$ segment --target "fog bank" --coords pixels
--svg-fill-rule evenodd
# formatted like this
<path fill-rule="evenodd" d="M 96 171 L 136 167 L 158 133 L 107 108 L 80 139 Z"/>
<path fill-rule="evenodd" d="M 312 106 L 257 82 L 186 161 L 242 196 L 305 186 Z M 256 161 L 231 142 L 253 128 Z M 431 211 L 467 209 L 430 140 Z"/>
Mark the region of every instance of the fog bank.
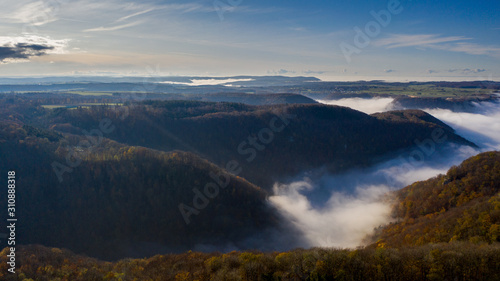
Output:
<path fill-rule="evenodd" d="M 345 98 L 347 99 L 329 100 L 316 100 L 317 102 L 330 105 L 335 105 L 349 107 L 356 110 L 369 114 L 388 111 L 393 109 L 392 101 L 393 103 L 394 99 L 392 98 L 373 98 L 369 99 L 359 98 Z"/>
<path fill-rule="evenodd" d="M 301 231 L 309 246 L 340 247 L 355 247 L 362 244 L 364 238 L 377 227 L 389 222 L 390 202 L 381 200 L 388 191 L 402 188 L 416 181 L 425 180 L 446 172 L 451 166 L 460 164 L 464 160 L 481 152 L 500 149 L 500 103 L 476 103 L 480 113 L 463 113 L 440 109 L 424 110 L 451 126 L 460 135 L 477 144 L 479 149 L 449 143 L 422 159 L 415 159 L 410 156 L 412 151 L 420 149 L 416 147 L 389 160 L 368 169 L 354 169 L 342 174 L 333 175 L 319 171 L 309 171 L 293 182 L 274 184 L 274 194 L 269 200 L 287 219 Z M 323 103 L 347 106 L 368 113 L 387 110 L 392 99 L 345 99 Z"/>

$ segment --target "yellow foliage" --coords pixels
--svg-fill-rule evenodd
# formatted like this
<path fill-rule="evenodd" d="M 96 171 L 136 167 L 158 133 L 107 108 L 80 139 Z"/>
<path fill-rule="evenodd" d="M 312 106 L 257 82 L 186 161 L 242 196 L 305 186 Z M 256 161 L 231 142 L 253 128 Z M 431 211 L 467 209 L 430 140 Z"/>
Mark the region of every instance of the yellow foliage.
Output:
<path fill-rule="evenodd" d="M 499 240 L 500 238 L 500 224 L 492 224 L 488 232 L 488 235 L 490 239 L 490 242 L 495 242 Z"/>
<path fill-rule="evenodd" d="M 175 277 L 175 281 L 185 281 L 189 280 L 189 277 L 190 273 L 188 272 L 180 272 L 182 273 L 178 273 Z"/>

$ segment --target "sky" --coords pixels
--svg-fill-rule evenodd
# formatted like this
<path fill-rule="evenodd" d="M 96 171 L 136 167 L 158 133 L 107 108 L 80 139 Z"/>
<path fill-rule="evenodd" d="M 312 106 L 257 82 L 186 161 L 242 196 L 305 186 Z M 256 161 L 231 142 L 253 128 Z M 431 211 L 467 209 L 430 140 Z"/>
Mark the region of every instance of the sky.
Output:
<path fill-rule="evenodd" d="M 0 16 L 0 77 L 33 76 L 166 76 L 214 76 L 263 75 L 314 76 L 326 81 L 385 80 L 389 81 L 464 80 L 500 80 L 500 21 L 498 15 L 500 2 L 492 0 L 481 1 L 379 0 L 372 1 L 350 0 L 339 1 L 311 0 L 276 0 L 272 1 L 252 0 L 211 0 L 189 1 L 147 0 L 135 1 L 100 0 L 3 0 Z"/>

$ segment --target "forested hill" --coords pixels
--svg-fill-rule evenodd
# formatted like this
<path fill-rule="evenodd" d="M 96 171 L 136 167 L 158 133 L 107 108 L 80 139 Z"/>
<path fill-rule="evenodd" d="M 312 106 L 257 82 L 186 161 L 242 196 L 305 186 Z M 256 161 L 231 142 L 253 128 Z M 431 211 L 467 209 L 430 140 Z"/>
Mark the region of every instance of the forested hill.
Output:
<path fill-rule="evenodd" d="M 257 94 L 235 93 L 216 93 L 214 94 L 207 94 L 194 96 L 188 98 L 195 100 L 217 102 L 229 102 L 242 103 L 250 105 L 261 105 L 284 104 L 313 104 L 318 103 L 312 99 L 302 95 L 294 94 L 279 93 L 275 94 Z"/>
<path fill-rule="evenodd" d="M 17 239 L 24 244 L 34 243 L 49 246 L 68 248 L 76 252 L 106 259 L 149 256 L 159 253 L 186 251 L 190 249 L 208 250 L 212 249 L 257 248 L 266 248 L 262 241 L 272 241 L 273 231 L 291 233 L 281 228 L 277 212 L 266 205 L 266 192 L 242 178 L 238 177 L 191 153 L 177 151 L 166 153 L 145 148 L 125 146 L 105 139 L 90 149 L 81 149 L 88 140 L 79 136 L 63 135 L 9 122 L 0 122 L 0 173 L 5 174 L 10 170 L 16 171 L 17 182 L 16 203 L 16 214 L 22 220 L 17 229 Z M 268 249 L 279 249 L 285 245 L 275 241 L 270 244 Z M 6 209 L 7 200 L 1 200 L 0 207 Z M 230 167 L 232 173 L 238 172 L 238 167 Z M 0 197 L 7 198 L 6 188 Z M 59 181 L 57 173 L 61 173 L 63 181 Z M 285 237 L 280 237 L 283 243 L 288 243 Z"/>
<path fill-rule="evenodd" d="M 394 216 L 397 221 L 380 230 L 380 236 L 377 244 L 394 247 L 422 245 L 429 243 L 448 242 L 460 240 L 465 241 L 491 243 L 500 242 L 500 151 L 483 153 L 468 159 L 458 166 L 452 167 L 446 174 L 424 181 L 415 183 L 395 193 L 396 201 L 393 211 Z"/>
<path fill-rule="evenodd" d="M 242 167 L 242 176 L 254 183 L 267 189 L 271 187 L 274 181 L 286 176 L 293 176 L 302 171 L 327 165 L 333 172 L 359 165 L 370 165 L 377 157 L 413 146 L 417 142 L 438 137 L 439 141 L 449 141 L 463 144 L 474 145 L 454 133 L 452 129 L 433 117 L 421 111 L 412 111 L 370 116 L 360 112 L 344 107 L 315 104 L 305 105 L 252 106 L 232 103 L 215 103 L 184 101 L 148 101 L 143 103 L 114 107 L 102 107 L 80 108 L 74 110 L 56 109 L 49 112 L 38 121 L 48 128 L 61 132 L 81 134 L 85 131 L 89 132 L 97 128 L 102 120 L 110 120 L 114 129 L 103 136 L 119 142 L 135 146 L 142 146 L 165 151 L 180 150 L 189 151 L 202 156 L 223 168 L 230 161 L 237 161 Z M 387 118 L 390 114 L 400 116 L 397 118 Z"/>
<path fill-rule="evenodd" d="M 256 251 L 220 253 L 216 252 L 211 253 L 189 252 L 181 254 L 167 254 L 141 259 L 126 259 L 114 262 L 106 262 L 75 254 L 65 249 L 43 247 L 38 245 L 31 245 L 19 247 L 16 253 L 18 267 L 13 275 L 6 270 L 10 267 L 7 262 L 8 248 L 0 252 L 0 279 L 8 281 L 27 280 L 69 280 L 73 281 L 110 280 L 132 281 L 139 280 L 183 280 L 215 281 L 228 280 L 241 281 L 280 280 L 339 280 L 374 281 L 401 280 L 421 281 L 444 280 L 474 281 L 499 280 L 500 245 L 482 245 L 461 242 L 448 244 L 443 243 L 410 248 L 392 249 L 377 248 L 337 249 L 314 248 L 306 250 L 298 249 L 287 252 L 272 252 L 264 253 Z"/>
<path fill-rule="evenodd" d="M 117 106 L 97 106 L 73 109 L 45 109 L 35 104 L 6 103 L 0 110 L 0 150 L 0 174 L 14 169 L 17 174 L 18 216 L 24 218 L 18 232 L 20 241 L 64 248 L 107 259 L 198 249 L 276 249 L 300 246 L 301 242 L 292 229 L 284 229 L 277 211 L 266 204 L 267 189 L 275 179 L 325 165 L 336 171 L 358 165 L 368 165 L 383 155 L 414 146 L 417 140 L 433 140 L 437 146 L 444 141 L 473 145 L 455 134 L 453 130 L 428 114 L 418 111 L 404 111 L 371 116 L 348 108 L 315 104 L 299 105 L 252 106 L 233 103 L 211 103 L 187 101 L 147 102 Z"/>

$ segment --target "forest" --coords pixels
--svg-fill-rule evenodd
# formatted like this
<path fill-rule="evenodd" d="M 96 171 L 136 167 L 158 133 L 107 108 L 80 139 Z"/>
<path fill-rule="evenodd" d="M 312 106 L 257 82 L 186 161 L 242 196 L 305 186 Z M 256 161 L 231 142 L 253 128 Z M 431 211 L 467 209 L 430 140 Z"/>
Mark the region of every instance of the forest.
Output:
<path fill-rule="evenodd" d="M 500 280 L 500 152 L 487 152 L 471 158 L 456 167 L 452 167 L 447 174 L 411 185 L 388 196 L 386 200 L 393 200 L 394 208 L 393 214 L 399 221 L 382 227 L 375 236 L 366 239 L 379 239 L 375 243 L 355 249 L 325 248 L 299 249 L 283 252 L 240 251 L 203 253 L 190 251 L 179 254 L 164 254 L 142 259 L 124 259 L 113 262 L 105 262 L 97 259 L 75 254 L 69 250 L 35 245 L 22 246 L 18 252 L 19 264 L 16 275 L 6 275 L 8 247 L 0 253 L 0 279 L 5 280 L 197 280 Z"/>
<path fill-rule="evenodd" d="M 500 243 L 500 152 L 486 152 L 468 159 L 458 166 L 454 166 L 444 175 L 425 181 L 417 182 L 396 192 L 393 214 L 396 221 L 380 230 L 377 245 L 383 245 L 393 247 L 417 246 L 431 243 L 452 242 L 457 240 L 478 243 Z"/>
<path fill-rule="evenodd" d="M 303 170 L 327 166 L 331 172 L 336 172 L 356 166 L 368 166 L 387 154 L 413 146 L 416 139 L 420 140 L 430 138 L 433 131 L 444 130 L 446 141 L 475 146 L 455 133 L 451 128 L 428 114 L 418 110 L 408 111 L 396 119 L 384 114 L 369 115 L 344 107 L 315 104 L 288 104 L 261 106 L 254 106 L 237 103 L 219 103 L 195 101 L 157 101 L 149 100 L 137 103 L 126 103 L 122 106 L 95 106 L 88 108 L 67 109 L 63 108 L 51 109 L 41 108 L 36 102 L 21 106 L 18 100 L 4 115 L 10 120 L 24 122 L 47 130 L 79 135 L 95 130 L 102 120 L 108 120 L 114 129 L 103 137 L 131 146 L 141 146 L 164 151 L 179 150 L 193 152 L 223 168 L 229 161 L 236 160 L 241 164 L 242 170 L 241 176 L 267 190 L 271 189 L 273 183 L 278 179 L 295 175 Z M 269 128 L 271 122 L 279 128 L 284 125 L 283 129 L 278 132 L 265 133 Z M 287 120 L 274 120 L 285 116 Z M 24 108 L 20 113 L 19 107 Z"/>
<path fill-rule="evenodd" d="M 140 259 L 126 259 L 115 262 L 105 262 L 84 256 L 76 255 L 68 250 L 31 245 L 19 248 L 19 267 L 16 274 L 6 274 L 6 249 L 0 253 L 0 278 L 7 281 L 14 280 L 54 280 L 89 281 L 106 280 L 121 281 L 144 280 L 158 281 L 169 280 L 177 281 L 212 280 L 218 281 L 309 280 L 365 280 L 369 281 L 400 280 L 412 281 L 429 280 L 500 280 L 500 248 L 498 244 L 491 245 L 466 242 L 452 242 L 400 248 L 386 248 L 332 249 L 326 248 L 298 249 L 286 252 L 268 252 L 264 253 L 259 251 L 218 253 L 187 252 L 182 254 L 169 254 Z"/>
<path fill-rule="evenodd" d="M 18 275 L 0 276 L 4 280 L 499 280 L 500 267 L 499 253 L 500 231 L 500 152 L 488 152 L 475 156 L 452 168 L 446 174 L 424 181 L 418 182 L 384 197 L 392 206 L 392 222 L 376 229 L 374 234 L 365 239 L 366 246 L 355 249 L 304 249 L 301 233 L 283 220 L 280 213 L 267 203 L 273 183 L 290 177 L 302 171 L 323 168 L 332 173 L 370 166 L 415 145 L 417 140 L 434 139 L 436 146 L 452 143 L 473 147 L 477 146 L 460 136 L 448 125 L 421 110 L 399 110 L 369 115 L 349 108 L 312 103 L 298 104 L 283 102 L 298 97 L 280 96 L 276 104 L 265 105 L 187 100 L 164 100 L 124 101 L 122 105 L 109 105 L 106 97 L 94 98 L 103 105 L 69 108 L 48 108 L 41 106 L 54 96 L 35 94 L 0 98 L 0 155 L 9 161 L 0 161 L 0 172 L 18 170 L 18 216 L 24 218 L 17 230 L 19 240 L 24 246 L 19 247 Z M 5 248 L 0 256 L 2 275 L 6 270 Z M 77 103 L 73 95 L 66 95 L 64 105 Z M 2 200 L 0 209 L 7 208 Z"/>

